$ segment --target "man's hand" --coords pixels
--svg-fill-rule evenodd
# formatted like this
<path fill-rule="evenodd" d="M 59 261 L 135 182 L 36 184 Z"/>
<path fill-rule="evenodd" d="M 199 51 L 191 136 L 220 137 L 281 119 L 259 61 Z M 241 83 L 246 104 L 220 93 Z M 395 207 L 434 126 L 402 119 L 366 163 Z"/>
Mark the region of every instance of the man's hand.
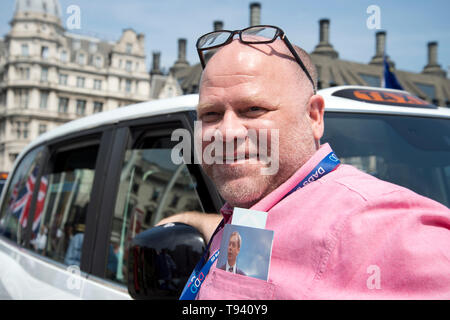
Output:
<path fill-rule="evenodd" d="M 215 230 L 222 219 L 222 216 L 218 214 L 207 214 L 199 212 L 193 211 L 189 211 L 187 212 L 179 213 L 169 217 L 163 219 L 156 224 L 156 226 L 162 225 L 168 223 L 180 222 L 195 227 L 203 236 L 207 244 L 209 242 Z"/>

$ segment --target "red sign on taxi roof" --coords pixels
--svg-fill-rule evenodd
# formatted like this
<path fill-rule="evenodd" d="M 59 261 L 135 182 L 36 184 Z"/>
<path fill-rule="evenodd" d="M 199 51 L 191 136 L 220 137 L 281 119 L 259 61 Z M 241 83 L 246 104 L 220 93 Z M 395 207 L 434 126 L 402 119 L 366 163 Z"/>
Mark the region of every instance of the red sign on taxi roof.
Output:
<path fill-rule="evenodd" d="M 395 92 L 382 90 L 366 89 L 359 89 L 356 88 L 352 89 L 345 89 L 337 91 L 332 94 L 334 96 L 341 97 L 357 101 L 365 102 L 369 103 L 396 106 L 414 107 L 429 108 L 437 108 L 437 107 L 421 99 L 406 92 Z"/>

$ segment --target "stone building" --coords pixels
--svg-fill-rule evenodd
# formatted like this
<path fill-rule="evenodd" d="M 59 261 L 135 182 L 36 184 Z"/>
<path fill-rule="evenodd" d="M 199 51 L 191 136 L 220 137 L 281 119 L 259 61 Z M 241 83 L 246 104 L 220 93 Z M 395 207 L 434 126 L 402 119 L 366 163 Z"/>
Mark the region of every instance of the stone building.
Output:
<path fill-rule="evenodd" d="M 65 122 L 91 114 L 150 99 L 150 77 L 146 68 L 146 56 L 144 46 L 144 36 L 131 29 L 124 29 L 120 38 L 115 42 L 109 42 L 93 37 L 84 36 L 69 32 L 64 26 L 61 19 L 61 10 L 58 0 L 16 0 L 14 14 L 10 23 L 11 29 L 0 42 L 0 170 L 9 172 L 16 157 L 26 145 L 40 134 Z"/>
<path fill-rule="evenodd" d="M 386 32 L 381 30 L 375 34 L 376 52 L 367 64 L 360 63 L 339 59 L 339 53 L 335 50 L 330 42 L 330 19 L 320 19 L 319 24 L 319 42 L 310 54 L 318 72 L 318 88 L 325 88 L 340 85 L 356 85 L 381 87 L 383 76 L 383 56 L 385 52 Z M 438 63 L 437 55 L 438 47 L 437 42 L 428 42 L 428 60 L 421 73 L 417 73 L 395 70 L 395 74 L 404 89 L 421 98 L 439 106 L 450 107 L 450 79 L 446 78 L 446 73 Z M 185 64 L 181 66 L 177 61 L 174 66 L 179 66 L 172 72 L 172 76 L 176 77 L 184 94 L 197 92 L 202 69 L 200 64 L 190 66 Z M 249 25 L 256 25 L 261 24 L 261 3 L 251 3 Z M 213 25 L 213 30 L 223 29 L 223 22 L 215 21 Z M 387 57 L 389 64 L 395 68 L 395 63 Z"/>

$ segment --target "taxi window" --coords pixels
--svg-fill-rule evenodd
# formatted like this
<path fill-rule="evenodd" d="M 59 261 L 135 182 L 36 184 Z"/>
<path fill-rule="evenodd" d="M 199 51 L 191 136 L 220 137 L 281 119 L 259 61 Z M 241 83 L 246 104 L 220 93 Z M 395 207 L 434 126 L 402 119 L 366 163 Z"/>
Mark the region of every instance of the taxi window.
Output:
<path fill-rule="evenodd" d="M 392 115 L 358 114 L 325 112 L 325 133 L 320 142 L 329 142 L 343 163 L 350 164 L 378 178 L 403 186 L 446 205 L 450 206 L 450 121 L 445 119 Z"/>
<path fill-rule="evenodd" d="M 40 162 L 43 155 L 44 147 L 39 147 L 28 153 L 21 161 L 11 178 L 12 179 L 6 192 L 0 214 L 0 231 L 6 237 L 22 245 L 25 238 L 25 232 L 28 222 L 28 217 L 31 216 L 33 192 L 38 185 L 43 191 L 46 187 L 45 179 L 43 176 L 40 183 L 35 183 L 38 176 Z M 40 220 L 39 215 L 35 215 L 32 222 L 34 231 L 39 228 Z"/>
<path fill-rule="evenodd" d="M 128 248 L 133 238 L 139 233 L 153 226 L 161 219 L 180 212 L 189 211 L 204 211 L 197 190 L 197 182 L 184 163 L 176 166 L 171 159 L 172 149 L 177 142 L 171 141 L 170 132 L 165 130 L 167 134 L 153 133 L 139 138 L 126 152 L 121 171 L 120 181 L 108 250 L 108 257 L 106 271 L 106 278 L 126 285 L 127 279 L 127 260 Z"/>
<path fill-rule="evenodd" d="M 33 231 L 30 242 L 32 249 L 38 253 L 60 263 L 72 266 L 80 266 L 85 229 L 86 217 L 95 175 L 95 168 L 99 145 L 95 139 L 78 147 L 70 145 L 68 149 L 57 149 L 53 154 L 44 175 L 48 185 L 47 189 L 39 197 L 42 204 L 39 210 L 42 222 L 39 229 Z"/>

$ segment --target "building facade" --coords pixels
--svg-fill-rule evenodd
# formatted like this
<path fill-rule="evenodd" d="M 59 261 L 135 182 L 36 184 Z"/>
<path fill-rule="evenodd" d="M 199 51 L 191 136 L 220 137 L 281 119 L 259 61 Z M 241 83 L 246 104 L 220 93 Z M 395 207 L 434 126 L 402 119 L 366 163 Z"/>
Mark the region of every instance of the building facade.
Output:
<path fill-rule="evenodd" d="M 9 33 L 0 42 L 0 170 L 9 172 L 16 157 L 27 144 L 41 134 L 63 123 L 91 114 L 150 99 L 150 77 L 146 69 L 146 58 L 144 46 L 144 35 L 126 28 L 118 41 L 110 42 L 93 37 L 83 36 L 68 32 L 64 27 L 61 20 L 61 10 L 58 0 L 16 0 L 16 6 Z"/>

